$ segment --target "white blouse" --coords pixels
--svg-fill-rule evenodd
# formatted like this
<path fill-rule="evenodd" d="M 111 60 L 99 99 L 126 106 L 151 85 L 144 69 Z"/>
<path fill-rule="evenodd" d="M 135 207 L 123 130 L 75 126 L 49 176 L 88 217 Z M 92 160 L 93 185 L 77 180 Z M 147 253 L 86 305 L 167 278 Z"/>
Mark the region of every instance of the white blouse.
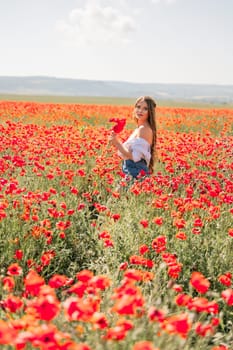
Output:
<path fill-rule="evenodd" d="M 147 165 L 149 166 L 151 155 L 151 147 L 149 143 L 143 138 L 139 137 L 136 137 L 132 134 L 123 144 L 123 146 L 127 148 L 131 153 L 132 151 L 132 157 L 134 162 L 140 161 L 142 158 L 146 160 Z M 123 158 L 125 158 L 122 154 L 122 153 L 118 151 L 118 155 Z"/>

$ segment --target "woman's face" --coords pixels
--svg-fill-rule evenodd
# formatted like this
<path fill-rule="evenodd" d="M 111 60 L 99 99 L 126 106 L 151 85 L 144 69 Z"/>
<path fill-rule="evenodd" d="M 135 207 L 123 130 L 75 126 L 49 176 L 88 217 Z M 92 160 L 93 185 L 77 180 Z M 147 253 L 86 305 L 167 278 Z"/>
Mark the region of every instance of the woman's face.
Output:
<path fill-rule="evenodd" d="M 134 113 L 135 117 L 138 121 L 143 122 L 147 121 L 148 117 L 148 107 L 146 101 L 142 100 L 137 102 L 134 109 Z"/>

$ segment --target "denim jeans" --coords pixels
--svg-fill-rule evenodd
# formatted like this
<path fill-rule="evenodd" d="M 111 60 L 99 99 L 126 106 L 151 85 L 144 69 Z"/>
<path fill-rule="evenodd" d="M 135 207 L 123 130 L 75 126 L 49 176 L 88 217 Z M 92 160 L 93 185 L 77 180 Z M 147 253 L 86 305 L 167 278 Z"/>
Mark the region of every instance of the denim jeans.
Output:
<path fill-rule="evenodd" d="M 139 176 L 142 171 L 143 175 L 148 175 L 149 173 L 149 169 L 147 165 L 145 160 L 143 159 L 137 162 L 134 162 L 133 160 L 127 159 L 129 160 L 124 160 L 122 166 L 122 170 L 125 174 L 134 177 L 132 178 L 137 178 L 138 174 Z"/>

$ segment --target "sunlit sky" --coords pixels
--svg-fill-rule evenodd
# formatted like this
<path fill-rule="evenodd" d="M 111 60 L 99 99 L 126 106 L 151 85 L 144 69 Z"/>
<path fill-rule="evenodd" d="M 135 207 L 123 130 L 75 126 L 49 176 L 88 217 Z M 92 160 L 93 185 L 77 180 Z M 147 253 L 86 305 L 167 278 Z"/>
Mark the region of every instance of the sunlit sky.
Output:
<path fill-rule="evenodd" d="M 0 0 L 0 40 L 1 44 L 0 65 L 0 76 L 27 76 L 38 75 L 79 79 L 110 80 L 138 82 L 171 83 L 184 83 L 233 84 L 233 0 L 51 0 Z"/>

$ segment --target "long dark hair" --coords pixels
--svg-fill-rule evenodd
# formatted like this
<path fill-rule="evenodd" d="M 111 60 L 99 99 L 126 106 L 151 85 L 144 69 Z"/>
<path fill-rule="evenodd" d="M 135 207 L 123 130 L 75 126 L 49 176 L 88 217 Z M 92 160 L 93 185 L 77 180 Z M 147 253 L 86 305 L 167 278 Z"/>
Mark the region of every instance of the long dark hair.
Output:
<path fill-rule="evenodd" d="M 153 136 L 153 138 L 151 148 L 151 157 L 149 165 L 149 169 L 153 174 L 154 169 L 154 165 L 156 153 L 157 134 L 156 115 L 156 103 L 152 97 L 148 96 L 142 96 L 138 98 L 135 103 L 135 108 L 138 103 L 139 102 L 144 101 L 147 103 L 148 111 L 148 122 L 152 130 Z"/>

